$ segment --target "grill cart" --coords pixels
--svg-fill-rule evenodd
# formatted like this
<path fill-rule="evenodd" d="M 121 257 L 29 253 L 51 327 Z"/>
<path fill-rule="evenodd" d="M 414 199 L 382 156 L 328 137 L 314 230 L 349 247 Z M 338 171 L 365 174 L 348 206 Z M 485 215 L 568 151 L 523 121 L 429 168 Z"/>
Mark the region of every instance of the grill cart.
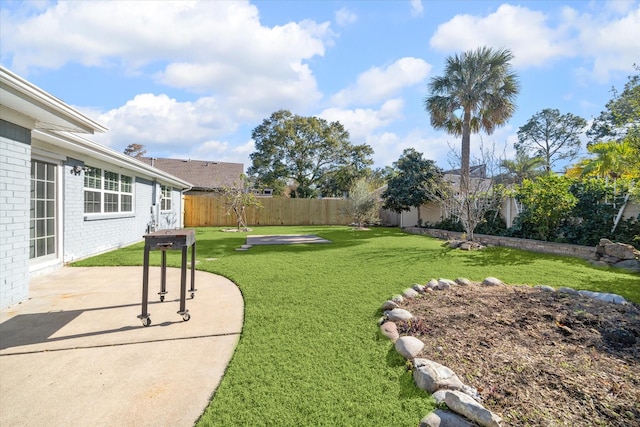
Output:
<path fill-rule="evenodd" d="M 188 321 L 191 317 L 186 308 L 186 296 L 187 256 L 188 248 L 191 247 L 191 283 L 189 291 L 192 299 L 195 297 L 195 259 L 196 247 L 195 234 L 194 230 L 182 229 L 175 230 L 160 230 L 144 235 L 145 240 L 143 270 L 142 305 L 142 311 L 141 315 L 137 316 L 142 322 L 143 326 L 148 327 L 151 323 L 150 315 L 148 311 L 149 252 L 153 250 L 158 250 L 162 252 L 161 275 L 160 301 L 163 302 L 167 293 L 166 288 L 166 251 L 171 250 L 182 250 L 181 273 L 180 304 L 180 309 L 177 313 L 182 316 L 184 321 Z"/>

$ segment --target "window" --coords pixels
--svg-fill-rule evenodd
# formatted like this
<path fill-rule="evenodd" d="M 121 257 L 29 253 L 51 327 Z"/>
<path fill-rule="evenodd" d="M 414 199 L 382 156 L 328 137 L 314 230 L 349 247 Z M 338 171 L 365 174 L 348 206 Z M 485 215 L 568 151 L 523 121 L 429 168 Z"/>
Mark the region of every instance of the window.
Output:
<path fill-rule="evenodd" d="M 161 211 L 168 211 L 172 210 L 172 188 L 167 186 L 161 185 Z"/>
<path fill-rule="evenodd" d="M 112 213 L 133 212 L 133 181 L 132 177 L 96 168 L 89 168 L 85 171 L 84 178 L 84 213 Z"/>
<path fill-rule="evenodd" d="M 31 185 L 30 208 L 30 259 L 38 258 L 50 255 L 55 255 L 56 249 L 56 165 L 35 160 L 31 161 Z"/>

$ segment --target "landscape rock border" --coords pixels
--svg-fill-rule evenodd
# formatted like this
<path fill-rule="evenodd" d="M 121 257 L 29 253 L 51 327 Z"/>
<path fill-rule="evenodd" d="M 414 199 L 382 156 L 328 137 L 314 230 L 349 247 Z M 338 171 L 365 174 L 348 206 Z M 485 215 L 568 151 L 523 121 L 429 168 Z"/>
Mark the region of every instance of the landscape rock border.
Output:
<path fill-rule="evenodd" d="M 424 342 L 410 335 L 400 336 L 396 322 L 419 321 L 407 310 L 400 307 L 405 299 L 419 298 L 431 292 L 443 291 L 455 286 L 467 286 L 473 284 L 484 286 L 508 286 L 496 277 L 487 277 L 481 282 L 473 282 L 466 278 L 446 279 L 447 278 L 431 279 L 424 285 L 417 283 L 403 290 L 402 294 L 395 295 L 381 305 L 383 316 L 379 321 L 381 334 L 393 342 L 395 349 L 401 356 L 410 361 L 413 373 L 413 377 L 417 387 L 430 393 L 438 405 L 446 405 L 447 409 L 439 408 L 425 416 L 420 422 L 420 427 L 468 426 L 478 425 L 489 427 L 500 427 L 501 418 L 481 404 L 482 397 L 476 389 L 463 383 L 455 372 L 449 368 L 434 361 L 419 356 L 424 347 Z M 579 297 L 592 298 L 615 304 L 628 304 L 621 295 L 561 287 L 557 289 L 547 285 L 533 286 L 543 292 L 557 292 Z"/>

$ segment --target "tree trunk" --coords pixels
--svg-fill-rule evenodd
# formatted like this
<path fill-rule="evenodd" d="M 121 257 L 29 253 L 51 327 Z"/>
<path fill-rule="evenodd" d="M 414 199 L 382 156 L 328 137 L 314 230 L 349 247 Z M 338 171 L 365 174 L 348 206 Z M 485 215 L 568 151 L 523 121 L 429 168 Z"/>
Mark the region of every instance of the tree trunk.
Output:
<path fill-rule="evenodd" d="M 470 129 L 471 111 L 467 108 L 464 112 L 462 131 L 461 161 L 461 166 L 460 189 L 462 197 L 466 200 L 468 197 L 468 192 L 470 180 Z"/>

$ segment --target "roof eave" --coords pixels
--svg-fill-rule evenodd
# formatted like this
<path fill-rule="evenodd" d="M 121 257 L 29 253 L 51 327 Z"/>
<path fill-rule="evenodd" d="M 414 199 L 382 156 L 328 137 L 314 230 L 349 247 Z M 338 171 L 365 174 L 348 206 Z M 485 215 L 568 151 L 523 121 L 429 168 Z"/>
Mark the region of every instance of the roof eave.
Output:
<path fill-rule="evenodd" d="M 188 182 L 138 160 L 132 157 L 116 151 L 110 148 L 71 133 L 53 132 L 49 132 L 38 130 L 32 132 L 34 138 L 64 149 L 89 157 L 114 164 L 148 177 L 155 179 L 159 179 L 173 186 L 189 191 L 193 186 Z"/>
<path fill-rule="evenodd" d="M 10 71 L 4 67 L 0 66 L 0 90 L 6 91 L 7 95 L 18 97 L 51 115 L 58 117 L 69 124 L 68 130 L 78 132 L 90 133 L 101 132 L 106 132 L 108 128 L 78 111 L 64 102 Z M 25 114 L 23 110 L 18 113 Z M 37 121 L 39 117 L 34 117 Z"/>

